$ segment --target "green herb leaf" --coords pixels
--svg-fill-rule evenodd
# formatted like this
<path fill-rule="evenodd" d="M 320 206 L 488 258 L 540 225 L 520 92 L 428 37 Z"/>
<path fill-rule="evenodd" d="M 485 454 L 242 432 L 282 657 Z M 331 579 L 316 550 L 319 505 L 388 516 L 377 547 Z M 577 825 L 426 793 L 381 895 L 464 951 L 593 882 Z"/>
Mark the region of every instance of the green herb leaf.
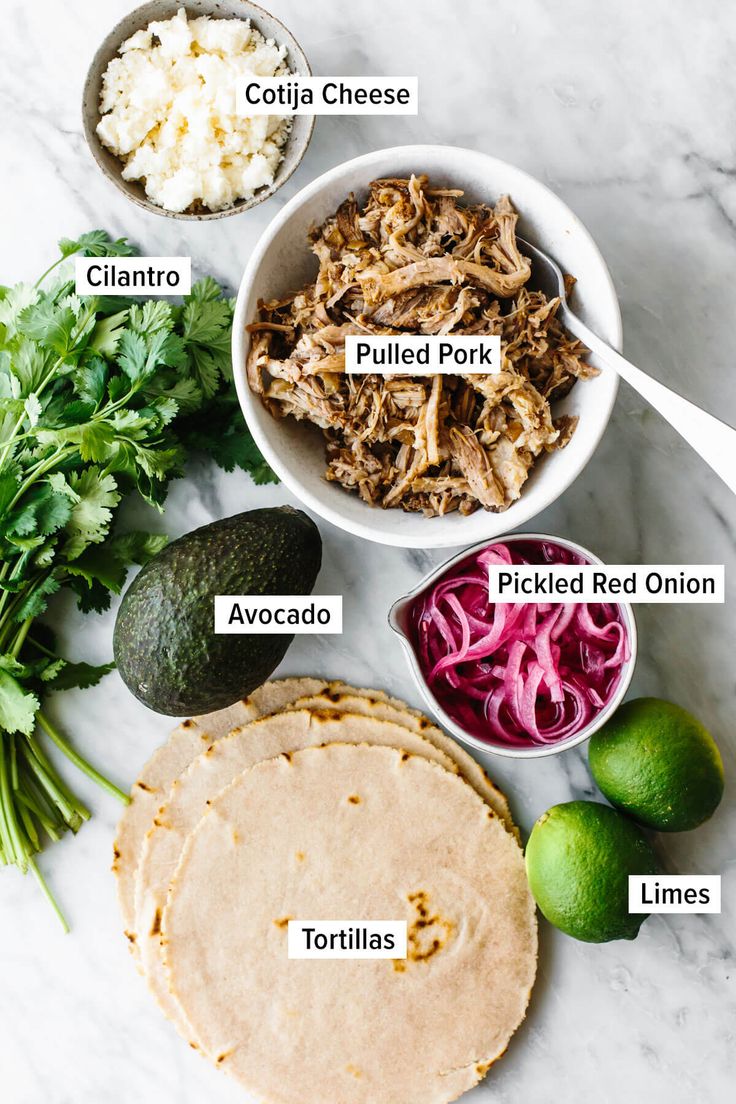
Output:
<path fill-rule="evenodd" d="M 145 373 L 147 357 L 147 347 L 144 335 L 127 330 L 123 333 L 119 342 L 118 355 L 118 363 L 131 382 L 135 384 Z"/>
<path fill-rule="evenodd" d="M 85 689 L 97 685 L 104 676 L 114 669 L 114 664 L 93 665 L 83 662 L 77 663 L 63 662 L 63 666 L 48 679 L 48 688 L 55 691 L 73 689 Z"/>
<path fill-rule="evenodd" d="M 83 234 L 76 240 L 65 238 L 59 242 L 59 247 L 62 257 L 66 258 L 78 252 L 87 257 L 126 256 L 134 255 L 137 251 L 125 238 L 114 240 L 103 230 L 95 230 Z"/>
<path fill-rule="evenodd" d="M 74 313 L 70 307 L 57 306 L 53 301 L 43 299 L 23 310 L 18 317 L 18 328 L 21 333 L 37 342 L 44 349 L 52 351 L 63 357 L 67 355 L 73 346 L 72 336 L 77 320 Z"/>
<path fill-rule="evenodd" d="M 113 315 L 102 318 L 95 324 L 88 346 L 89 350 L 102 356 L 113 357 L 117 349 L 121 337 L 124 331 L 124 326 L 128 316 L 128 311 L 122 311 Z"/>
<path fill-rule="evenodd" d="M 73 506 L 66 530 L 71 538 L 66 547 L 66 553 L 71 560 L 77 558 L 88 544 L 101 542 L 107 535 L 112 517 L 112 510 L 120 500 L 116 482 L 112 475 L 103 475 L 98 467 L 91 466 L 80 473 L 72 473 L 69 479 L 69 485 L 80 499 Z"/>
<path fill-rule="evenodd" d="M 40 706 L 38 698 L 33 694 L 23 688 L 19 682 L 5 670 L 0 669 L 0 727 L 8 733 L 20 732 L 26 735 L 31 735 L 35 726 L 35 715 Z"/>
<path fill-rule="evenodd" d="M 60 582 L 52 575 L 44 579 L 30 591 L 28 595 L 15 612 L 14 619 L 17 623 L 21 623 L 30 618 L 35 618 L 39 616 L 46 610 L 48 603 L 48 598 L 60 589 Z"/>
<path fill-rule="evenodd" d="M 73 373 L 73 381 L 75 390 L 80 399 L 96 409 L 104 397 L 108 375 L 108 369 L 103 359 L 95 355 Z"/>
<path fill-rule="evenodd" d="M 169 538 L 165 535 L 133 531 L 123 534 L 114 536 L 105 545 L 109 552 L 123 563 L 127 565 L 133 564 L 144 565 L 168 544 Z"/>
<path fill-rule="evenodd" d="M 130 329 L 139 334 L 145 335 L 154 333 L 160 330 L 172 331 L 174 323 L 173 312 L 170 304 L 164 300 L 150 300 L 141 305 L 136 304 L 129 309 L 128 322 Z"/>

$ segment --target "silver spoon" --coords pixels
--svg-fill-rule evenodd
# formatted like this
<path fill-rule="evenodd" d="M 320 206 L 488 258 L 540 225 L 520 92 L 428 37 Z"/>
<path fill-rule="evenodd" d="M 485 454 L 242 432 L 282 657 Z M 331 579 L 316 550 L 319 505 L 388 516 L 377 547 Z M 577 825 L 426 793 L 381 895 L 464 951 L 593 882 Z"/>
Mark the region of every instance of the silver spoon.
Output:
<path fill-rule="evenodd" d="M 716 418 L 655 380 L 629 362 L 592 331 L 570 308 L 567 301 L 562 270 L 548 255 L 524 240 L 516 238 L 521 250 L 532 260 L 534 285 L 549 298 L 557 296 L 561 299 L 558 317 L 567 330 L 582 341 L 605 365 L 615 371 L 658 411 L 708 464 L 732 491 L 736 494 L 736 429 Z"/>

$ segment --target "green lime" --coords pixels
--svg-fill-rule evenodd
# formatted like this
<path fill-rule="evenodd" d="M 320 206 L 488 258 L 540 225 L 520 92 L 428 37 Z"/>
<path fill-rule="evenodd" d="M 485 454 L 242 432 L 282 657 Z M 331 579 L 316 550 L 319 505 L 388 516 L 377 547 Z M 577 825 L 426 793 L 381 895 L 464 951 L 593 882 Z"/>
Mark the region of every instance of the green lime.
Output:
<path fill-rule="evenodd" d="M 686 710 L 674 704 L 654 698 L 641 698 L 625 703 L 590 740 L 589 751 L 590 769 L 601 791 L 612 804 L 645 826 L 658 831 L 682 831 L 695 828 L 711 817 L 722 797 L 724 785 L 723 765 L 719 749 L 709 732 Z"/>
<path fill-rule="evenodd" d="M 610 807 L 589 801 L 574 801 L 553 806 L 534 825 L 526 850 L 526 867 L 531 890 L 542 913 L 551 923 L 570 936 L 586 942 L 605 942 L 621 938 L 635 939 L 646 914 L 628 914 L 628 875 L 657 873 L 658 865 L 650 844 L 637 826 Z"/>

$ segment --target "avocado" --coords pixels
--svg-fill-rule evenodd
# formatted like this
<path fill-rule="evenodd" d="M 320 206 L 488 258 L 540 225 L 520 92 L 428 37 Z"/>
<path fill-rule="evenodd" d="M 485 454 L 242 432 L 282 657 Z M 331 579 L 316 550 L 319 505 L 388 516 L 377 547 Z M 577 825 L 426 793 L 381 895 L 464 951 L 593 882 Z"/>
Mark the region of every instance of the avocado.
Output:
<path fill-rule="evenodd" d="M 223 635 L 214 633 L 214 596 L 219 595 L 302 595 L 311 593 L 321 566 L 322 543 L 318 528 L 305 513 L 286 506 L 248 511 L 196 529 L 169 544 L 142 569 L 124 595 L 116 621 L 113 644 L 115 660 L 123 680 L 136 697 L 156 712 L 176 716 L 206 713 L 221 709 L 248 695 L 272 674 L 293 640 L 293 634 L 263 635 Z"/>

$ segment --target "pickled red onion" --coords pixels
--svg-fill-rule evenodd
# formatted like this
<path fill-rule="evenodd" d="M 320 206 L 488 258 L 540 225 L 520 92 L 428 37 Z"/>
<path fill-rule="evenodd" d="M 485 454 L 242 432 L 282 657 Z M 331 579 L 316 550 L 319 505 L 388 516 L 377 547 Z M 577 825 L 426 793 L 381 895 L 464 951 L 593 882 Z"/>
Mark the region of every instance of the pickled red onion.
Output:
<path fill-rule="evenodd" d="M 465 560 L 415 601 L 410 612 L 413 640 L 426 682 L 449 714 L 473 735 L 492 743 L 518 747 L 551 744 L 575 735 L 610 702 L 631 654 L 628 635 L 621 608 L 609 604 L 513 603 L 489 603 L 487 569 L 489 564 L 585 563 L 582 557 L 553 542 L 525 540 L 508 544 L 496 543 Z"/>

